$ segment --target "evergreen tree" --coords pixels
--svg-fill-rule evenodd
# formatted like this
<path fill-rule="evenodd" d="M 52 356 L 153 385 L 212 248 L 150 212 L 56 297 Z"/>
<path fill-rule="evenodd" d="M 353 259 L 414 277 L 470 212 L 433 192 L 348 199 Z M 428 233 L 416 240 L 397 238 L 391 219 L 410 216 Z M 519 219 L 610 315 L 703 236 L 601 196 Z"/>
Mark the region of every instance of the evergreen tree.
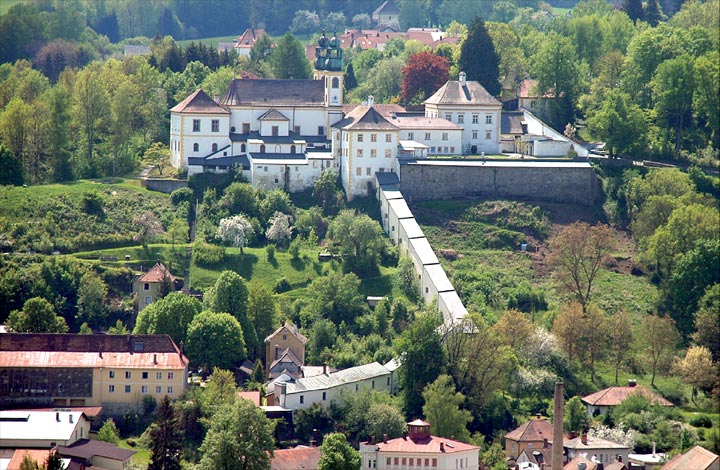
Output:
<path fill-rule="evenodd" d="M 157 413 L 157 419 L 150 429 L 151 449 L 151 458 L 148 466 L 148 470 L 181 470 L 182 434 L 177 422 L 173 407 L 167 394 L 161 401 Z"/>
<path fill-rule="evenodd" d="M 657 0 L 648 0 L 645 6 L 644 11 L 644 20 L 652 26 L 655 27 L 663 18 L 663 14 Z"/>
<path fill-rule="evenodd" d="M 349 63 L 346 69 L 346 72 L 344 76 L 344 83 L 346 91 L 349 91 L 357 87 L 357 80 L 355 76 L 354 69 L 352 63 Z"/>
<path fill-rule="evenodd" d="M 15 156 L 4 144 L 0 144 L 0 185 L 22 185 L 24 181 L 21 164 Z"/>
<path fill-rule="evenodd" d="M 277 45 L 272 51 L 270 55 L 270 62 L 275 78 L 284 79 L 310 79 L 312 73 L 310 63 L 306 56 L 304 48 L 300 42 L 288 31 L 278 42 Z"/>
<path fill-rule="evenodd" d="M 637 20 L 643 20 L 644 18 L 643 6 L 641 0 L 625 0 L 623 7 L 624 10 L 633 22 L 637 22 Z"/>
<path fill-rule="evenodd" d="M 460 50 L 459 67 L 461 71 L 465 72 L 467 80 L 471 80 L 478 81 L 492 96 L 498 96 L 501 90 L 501 86 L 499 80 L 499 57 L 494 47 L 492 39 L 487 30 L 483 21 L 480 17 L 476 17 L 468 30 L 467 38 L 463 41 Z"/>

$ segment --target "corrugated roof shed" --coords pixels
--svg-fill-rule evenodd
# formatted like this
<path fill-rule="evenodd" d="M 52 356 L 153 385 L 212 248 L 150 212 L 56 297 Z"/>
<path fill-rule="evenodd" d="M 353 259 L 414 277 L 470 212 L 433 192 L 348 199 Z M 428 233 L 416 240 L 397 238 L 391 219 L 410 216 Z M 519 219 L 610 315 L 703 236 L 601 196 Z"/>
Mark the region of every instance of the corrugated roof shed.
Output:
<path fill-rule="evenodd" d="M 387 368 L 376 362 L 342 370 L 329 374 L 298 379 L 296 382 L 287 382 L 287 394 L 315 390 L 321 390 L 382 376 L 388 375 L 391 373 Z"/>

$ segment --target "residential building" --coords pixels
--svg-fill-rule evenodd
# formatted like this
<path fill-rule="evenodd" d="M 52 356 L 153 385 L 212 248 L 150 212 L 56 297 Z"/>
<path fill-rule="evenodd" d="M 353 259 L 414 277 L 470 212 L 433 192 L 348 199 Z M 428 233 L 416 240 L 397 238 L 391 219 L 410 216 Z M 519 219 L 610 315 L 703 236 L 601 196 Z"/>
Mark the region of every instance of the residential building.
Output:
<path fill-rule="evenodd" d="M 553 428 L 551 423 L 539 415 L 536 418 L 529 420 L 505 435 L 505 452 L 507 458 L 517 461 L 521 453 L 525 451 L 529 454 L 548 445 L 548 440 L 552 441 Z"/>
<path fill-rule="evenodd" d="M 239 56 L 249 57 L 252 48 L 260 37 L 264 34 L 266 34 L 265 30 L 261 28 L 248 28 L 235 40 L 234 47 L 235 50 Z"/>
<path fill-rule="evenodd" d="M 500 122 L 502 107 L 502 103 L 488 93 L 478 81 L 467 81 L 465 72 L 460 72 L 458 80 L 450 80 L 424 102 L 425 106 L 425 116 L 432 118 L 442 117 L 462 128 L 462 150 L 458 153 L 467 154 L 500 154 Z"/>
<path fill-rule="evenodd" d="M 314 403 L 318 403 L 324 406 L 328 406 L 332 403 L 340 404 L 343 402 L 342 393 L 353 393 L 363 390 L 392 391 L 392 384 L 391 371 L 376 362 L 371 363 L 334 372 L 328 372 L 323 375 L 293 379 L 286 375 L 284 381 L 275 380 L 273 390 L 275 405 L 292 410 L 308 408 Z"/>
<path fill-rule="evenodd" d="M 146 272 L 140 275 L 133 283 L 133 292 L 136 297 L 138 312 L 168 293 L 175 290 L 174 285 L 176 279 L 172 274 L 162 263 L 158 262 L 150 269 Z"/>
<path fill-rule="evenodd" d="M 265 366 L 269 369 L 273 363 L 281 359 L 286 351 L 293 354 L 290 356 L 299 362 L 298 366 L 303 366 L 305 359 L 305 346 L 307 342 L 307 338 L 301 334 L 296 326 L 286 321 L 282 326 L 266 337 L 264 341 L 266 350 L 265 357 Z"/>
<path fill-rule="evenodd" d="M 677 455 L 660 468 L 662 470 L 720 470 L 720 457 L 712 452 L 700 446 L 696 445 L 685 453 Z"/>
<path fill-rule="evenodd" d="M 547 109 L 549 100 L 554 99 L 553 95 L 549 93 L 545 93 L 541 95 L 536 91 L 538 81 L 534 79 L 526 78 L 519 83 L 516 88 L 517 105 L 519 109 L 525 109 L 535 114 L 540 115 L 544 113 Z"/>
<path fill-rule="evenodd" d="M 374 439 L 360 444 L 361 468 L 382 469 L 434 469 L 438 470 L 455 469 L 479 469 L 479 447 L 450 439 L 430 435 L 430 424 L 421 420 L 416 420 L 408 423 L 408 435 L 394 439 Z"/>
<path fill-rule="evenodd" d="M 321 454 L 319 447 L 310 447 L 300 446 L 292 449 L 278 449 L 274 451 L 270 469 L 273 470 L 317 470 Z"/>
<path fill-rule="evenodd" d="M 461 155 L 463 151 L 463 128 L 459 125 L 441 117 L 395 115 L 391 122 L 400 129 L 399 156 L 405 156 L 419 158 L 435 155 Z M 464 120 L 464 114 L 458 114 L 457 119 Z"/>
<path fill-rule="evenodd" d="M 592 416 L 605 413 L 614 407 L 617 406 L 631 396 L 636 395 L 642 396 L 649 400 L 651 404 L 660 406 L 673 407 L 672 403 L 655 392 L 637 384 L 635 380 L 629 380 L 627 386 L 612 386 L 581 398 L 584 404 L 586 404 L 588 415 Z"/>
<path fill-rule="evenodd" d="M 393 30 L 399 28 L 399 17 L 400 11 L 396 4 L 391 0 L 387 0 L 380 5 L 377 9 L 373 11 L 371 18 L 375 25 L 377 25 L 378 29 L 382 31 L 388 29 Z"/>
<path fill-rule="evenodd" d="M 99 468 L 107 470 L 129 470 L 132 457 L 137 453 L 133 450 L 125 449 L 107 442 L 96 440 L 82 439 L 69 446 L 60 446 L 57 450 L 58 454 L 69 459 L 80 468 Z"/>
<path fill-rule="evenodd" d="M 568 459 L 573 459 L 577 457 L 586 457 L 592 459 L 596 462 L 606 464 L 618 461 L 623 462 L 628 462 L 628 457 L 630 450 L 627 446 L 595 437 L 588 436 L 586 433 L 580 436 L 572 439 L 564 439 L 563 446 L 566 450 Z"/>
<path fill-rule="evenodd" d="M 0 448 L 31 448 L 50 449 L 59 445 L 70 445 L 81 439 L 88 438 L 90 431 L 90 422 L 82 412 L 16 410 L 18 411 L 0 411 Z"/>
<path fill-rule="evenodd" d="M 136 410 L 142 406 L 142 397 L 148 395 L 158 400 L 166 395 L 173 399 L 177 398 L 187 389 L 188 359 L 168 335 L 91 335 L 69 334 L 8 334 L 0 335 L 0 406 L 17 405 L 53 406 L 57 407 L 102 406 L 104 414 L 121 414 L 129 409 Z"/>
<path fill-rule="evenodd" d="M 589 150 L 584 146 L 554 129 L 542 121 L 527 109 L 522 109 L 517 111 L 503 111 L 501 118 L 501 139 L 502 151 L 537 157 L 566 157 L 571 150 L 577 153 L 577 157 L 585 157 L 589 156 Z"/>

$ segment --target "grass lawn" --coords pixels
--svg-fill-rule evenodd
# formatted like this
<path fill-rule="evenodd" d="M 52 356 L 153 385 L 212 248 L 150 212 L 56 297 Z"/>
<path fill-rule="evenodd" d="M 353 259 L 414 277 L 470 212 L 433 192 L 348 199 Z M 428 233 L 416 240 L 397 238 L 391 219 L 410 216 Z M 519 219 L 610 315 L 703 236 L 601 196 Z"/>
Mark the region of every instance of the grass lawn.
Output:
<path fill-rule="evenodd" d="M 11 7 L 17 4 L 25 3 L 29 3 L 28 2 L 27 0 L 0 0 L 0 15 L 2 15 L 6 14 Z"/>
<path fill-rule="evenodd" d="M 92 260 L 100 260 L 100 258 L 116 257 L 118 261 L 101 261 L 101 264 L 113 266 L 124 266 L 125 262 L 125 256 L 130 255 L 130 264 L 134 266 L 142 265 L 144 269 L 151 268 L 158 260 L 167 266 L 176 277 L 183 277 L 188 262 L 186 256 L 186 244 L 176 244 L 174 248 L 171 244 L 149 244 L 147 249 L 141 246 L 136 246 L 79 252 L 72 255 L 77 258 Z"/>
<path fill-rule="evenodd" d="M 195 39 L 181 40 L 176 42 L 179 47 L 186 47 L 192 43 L 198 44 L 199 43 L 216 48 L 219 42 L 233 42 L 238 36 L 243 31 L 239 31 L 237 35 L 223 36 L 212 37 Z"/>
<path fill-rule="evenodd" d="M 117 443 L 118 447 L 135 451 L 136 453 L 131 460 L 131 464 L 137 466 L 137 468 L 147 468 L 150 461 L 150 450 L 141 446 L 137 445 L 133 447 L 128 444 L 126 439 L 122 439 Z"/>

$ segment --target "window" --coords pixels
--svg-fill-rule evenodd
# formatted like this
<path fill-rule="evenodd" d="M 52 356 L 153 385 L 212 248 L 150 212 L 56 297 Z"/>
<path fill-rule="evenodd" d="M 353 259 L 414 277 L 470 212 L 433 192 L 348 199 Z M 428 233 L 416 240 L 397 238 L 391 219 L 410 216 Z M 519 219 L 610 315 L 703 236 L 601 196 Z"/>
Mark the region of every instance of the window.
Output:
<path fill-rule="evenodd" d="M 167 377 L 168 380 L 173 380 L 174 378 L 174 372 L 168 372 Z"/>
<path fill-rule="evenodd" d="M 387 386 L 390 386 L 390 377 L 387 377 Z"/>
<path fill-rule="evenodd" d="M 370 176 L 371 174 L 371 169 L 372 168 L 368 167 L 366 169 L 366 176 Z"/>
<path fill-rule="evenodd" d="M 142 374 L 142 378 L 143 380 L 147 380 L 149 375 L 150 374 L 146 371 L 143 371 Z"/>
<path fill-rule="evenodd" d="M 377 142 L 377 135 L 376 133 L 372 133 L 371 136 L 371 142 Z"/>
<path fill-rule="evenodd" d="M 150 284 L 148 283 L 144 283 L 144 287 L 143 288 L 145 291 L 150 290 Z"/>
<path fill-rule="evenodd" d="M 211 149 L 212 152 L 217 152 L 218 148 L 218 144 L 217 143 L 213 143 L 211 147 L 212 151 Z"/>
<path fill-rule="evenodd" d="M 272 134 L 272 136 L 278 136 L 279 134 L 279 126 L 272 126 L 271 130 Z"/>
<path fill-rule="evenodd" d="M 436 147 L 432 146 L 431 148 L 431 152 L 435 153 L 434 152 L 436 151 Z"/>
<path fill-rule="evenodd" d="M 409 140 L 413 140 L 414 138 L 414 134 L 413 132 L 409 132 L 408 134 L 408 138 Z"/>
<path fill-rule="evenodd" d="M 326 392 L 322 392 L 322 400 L 325 401 L 326 399 Z"/>
<path fill-rule="evenodd" d="M 174 393 L 174 387 L 172 386 L 168 386 L 167 389 L 167 394 L 171 395 L 172 394 Z"/>
<path fill-rule="evenodd" d="M 387 457 L 386 460 L 386 466 L 390 466 L 391 464 L 391 457 Z"/>
<path fill-rule="evenodd" d="M 131 379 L 132 375 L 131 371 L 125 371 L 125 378 L 127 379 Z"/>
<path fill-rule="evenodd" d="M 428 467 L 429 467 L 429 458 L 425 458 L 425 465 L 423 466 Z"/>
<path fill-rule="evenodd" d="M 432 461 L 432 467 L 437 467 L 437 458 L 433 458 Z"/>
<path fill-rule="evenodd" d="M 148 305 L 152 303 L 152 297 L 150 296 L 145 296 L 145 304 Z"/>
<path fill-rule="evenodd" d="M 155 389 L 155 393 L 157 394 L 161 394 L 162 392 L 162 386 L 156 386 Z"/>
<path fill-rule="evenodd" d="M 488 124 L 492 124 L 492 114 L 486 114 L 485 117 L 485 123 Z"/>
<path fill-rule="evenodd" d="M 331 82 L 331 87 L 334 89 L 338 89 L 339 87 L 339 78 L 334 76 Z"/>
<path fill-rule="evenodd" d="M 394 465 L 397 466 L 399 465 L 399 459 L 400 458 L 396 457 L 394 459 Z"/>
<path fill-rule="evenodd" d="M 442 139 L 443 141 L 447 141 L 448 139 L 448 133 L 444 132 L 443 134 L 442 132 Z"/>
<path fill-rule="evenodd" d="M 479 114 L 475 113 L 472 116 L 472 123 L 474 124 L 478 124 L 479 122 Z"/>
<path fill-rule="evenodd" d="M 141 386 L 141 393 L 143 394 L 147 394 L 148 392 L 148 387 L 146 385 L 142 385 L 144 386 Z"/>
<path fill-rule="evenodd" d="M 463 124 L 464 122 L 464 114 L 460 113 L 459 115 L 458 113 L 458 122 L 459 124 Z"/>
<path fill-rule="evenodd" d="M 292 131 L 296 134 L 300 134 L 300 127 L 301 126 L 298 125 L 294 126 L 294 130 Z"/>
<path fill-rule="evenodd" d="M 125 385 L 124 389 L 125 393 L 131 393 L 131 386 L 129 385 Z"/>
<path fill-rule="evenodd" d="M 300 404 L 304 404 L 304 395 L 300 395 L 299 401 L 300 399 Z"/>
<path fill-rule="evenodd" d="M 110 379 L 114 379 L 115 377 L 115 371 L 112 371 L 112 370 L 108 372 L 108 376 Z"/>
<path fill-rule="evenodd" d="M 445 113 L 445 119 L 449 121 L 452 121 L 452 113 Z"/>
<path fill-rule="evenodd" d="M 324 126 L 318 126 L 318 135 L 324 135 L 325 133 L 325 131 Z"/>
<path fill-rule="evenodd" d="M 472 131 L 472 138 L 473 140 L 477 140 L 478 138 L 478 131 Z"/>
<path fill-rule="evenodd" d="M 362 158 L 363 156 L 363 149 L 358 149 L 356 154 L 358 158 Z"/>
<path fill-rule="evenodd" d="M 450 148 L 450 153 L 454 153 L 455 152 L 455 148 L 456 147 L 452 146 Z"/>
<path fill-rule="evenodd" d="M 217 119 L 213 119 L 211 122 L 211 131 L 214 132 L 219 132 L 219 120 Z"/>
<path fill-rule="evenodd" d="M 110 393 L 114 393 L 115 391 L 115 385 L 109 385 L 108 388 L 108 392 Z"/>
<path fill-rule="evenodd" d="M 364 140 L 364 134 L 360 133 L 358 134 L 357 135 L 357 142 L 363 142 Z"/>
<path fill-rule="evenodd" d="M 297 153 L 296 152 L 296 147 L 295 145 L 291 145 L 290 149 L 290 153 L 293 154 Z"/>
<path fill-rule="evenodd" d="M 370 150 L 370 157 L 373 158 L 377 157 L 377 150 L 373 148 L 373 149 Z"/>
<path fill-rule="evenodd" d="M 427 141 L 431 140 L 431 134 L 430 132 L 426 132 L 425 135 L 425 140 Z"/>
<path fill-rule="evenodd" d="M 193 146 L 193 150 L 194 152 L 198 152 L 199 150 L 199 145 L 198 143 L 194 143 Z"/>
<path fill-rule="evenodd" d="M 401 462 L 403 466 L 406 466 L 407 464 L 407 459 L 406 457 L 402 457 Z"/>
<path fill-rule="evenodd" d="M 356 170 L 356 176 L 361 176 L 362 174 L 362 169 L 361 167 L 357 167 Z"/>
<path fill-rule="evenodd" d="M 391 158 L 391 149 L 385 149 L 385 158 Z"/>
<path fill-rule="evenodd" d="M 162 372 L 156 372 L 156 380 L 161 380 L 162 378 Z"/>
<path fill-rule="evenodd" d="M 265 153 L 265 151 L 266 149 L 264 144 L 261 144 L 260 147 L 260 153 Z"/>
<path fill-rule="evenodd" d="M 374 379 L 371 383 L 371 388 L 374 389 L 375 387 L 375 383 Z"/>
<path fill-rule="evenodd" d="M 357 392 L 359 390 L 359 386 L 357 383 L 355 386 L 355 391 Z"/>
<path fill-rule="evenodd" d="M 492 132 L 490 131 L 486 131 L 485 135 L 485 139 L 487 140 L 491 140 L 492 138 Z"/>
<path fill-rule="evenodd" d="M 200 120 L 198 119 L 193 119 L 193 132 L 200 132 Z"/>
<path fill-rule="evenodd" d="M 387 143 L 391 143 L 392 141 L 392 135 L 388 133 L 388 134 L 385 135 L 385 142 Z"/>
<path fill-rule="evenodd" d="M 250 132 L 250 123 L 243 123 L 242 126 L 242 133 L 245 134 L 249 134 Z"/>

